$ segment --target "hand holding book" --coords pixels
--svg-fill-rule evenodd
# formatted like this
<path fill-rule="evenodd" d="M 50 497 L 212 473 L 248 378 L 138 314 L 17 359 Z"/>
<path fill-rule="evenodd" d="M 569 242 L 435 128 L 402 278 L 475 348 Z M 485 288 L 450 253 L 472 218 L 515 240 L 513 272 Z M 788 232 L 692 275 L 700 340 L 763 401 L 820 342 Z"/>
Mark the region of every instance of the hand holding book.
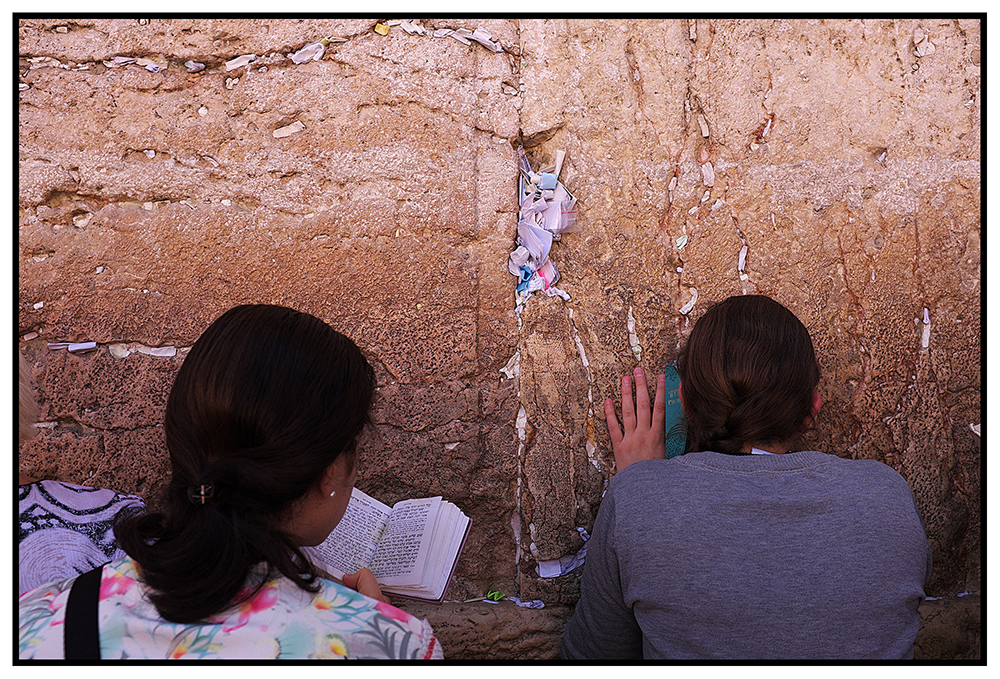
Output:
<path fill-rule="evenodd" d="M 351 586 L 345 578 L 346 574 L 357 574 L 368 568 L 384 594 L 440 603 L 449 584 L 469 530 L 472 521 L 454 505 L 437 497 L 400 501 L 390 508 L 354 487 L 345 516 L 323 543 L 307 550 L 314 563 L 329 574 Z"/>
<path fill-rule="evenodd" d="M 383 594 L 376 579 L 370 570 L 366 568 L 362 568 L 356 573 L 345 573 L 342 579 L 343 583 L 348 587 L 368 597 L 387 603 L 391 603 L 388 597 Z"/>

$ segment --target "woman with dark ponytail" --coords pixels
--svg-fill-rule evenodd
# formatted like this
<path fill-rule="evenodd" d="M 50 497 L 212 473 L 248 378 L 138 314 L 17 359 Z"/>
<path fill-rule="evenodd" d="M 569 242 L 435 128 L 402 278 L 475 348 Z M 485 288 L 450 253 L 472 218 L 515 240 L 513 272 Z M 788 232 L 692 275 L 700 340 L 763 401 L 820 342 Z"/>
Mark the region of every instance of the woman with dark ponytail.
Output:
<path fill-rule="evenodd" d="M 120 520 L 114 532 L 128 557 L 102 567 L 98 613 L 100 655 L 105 658 L 224 657 L 308 657 L 405 658 L 442 657 L 430 625 L 390 605 L 367 569 L 344 577 L 344 584 L 321 578 L 301 548 L 322 543 L 344 515 L 357 471 L 356 440 L 368 421 L 375 388 L 374 372 L 356 344 L 315 317 L 280 306 L 250 305 L 233 308 L 215 321 L 195 343 L 178 374 L 168 400 L 164 428 L 173 471 L 161 513 L 135 513 Z M 41 586 L 20 599 L 20 657 L 63 657 L 63 624 L 73 579 Z"/>
<path fill-rule="evenodd" d="M 652 409 L 644 373 L 636 367 L 634 403 L 631 378 L 622 377 L 622 429 L 610 398 L 604 405 L 618 472 L 608 485 L 589 541 L 579 602 L 565 632 L 562 654 L 569 659 L 623 658 L 840 659 L 911 658 L 920 620 L 917 610 L 932 563 L 923 525 L 906 481 L 888 466 L 871 459 L 849 459 L 796 447 L 803 432 L 814 423 L 820 409 L 819 370 L 808 331 L 789 309 L 765 296 L 736 296 L 714 305 L 698 320 L 677 361 L 680 400 L 687 420 L 687 453 L 665 460 L 665 376 L 658 377 Z"/>

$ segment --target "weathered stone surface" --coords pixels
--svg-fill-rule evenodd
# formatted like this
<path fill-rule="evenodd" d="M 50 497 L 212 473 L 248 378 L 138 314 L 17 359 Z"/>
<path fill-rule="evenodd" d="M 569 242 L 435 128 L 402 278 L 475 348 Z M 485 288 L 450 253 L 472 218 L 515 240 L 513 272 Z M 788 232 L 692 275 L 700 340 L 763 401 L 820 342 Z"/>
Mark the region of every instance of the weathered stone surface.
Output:
<path fill-rule="evenodd" d="M 50 352 L 43 350 L 35 355 L 35 363 L 44 365 L 44 371 L 39 374 L 38 387 L 45 400 L 40 400 L 42 421 L 59 422 L 70 420 L 84 427 L 101 430 L 125 430 L 140 427 L 155 427 L 163 424 L 163 412 L 171 386 L 182 359 L 182 353 L 170 358 L 151 357 L 136 353 L 124 359 L 115 359 L 105 350 L 88 354 L 76 355 L 64 350 Z"/>
<path fill-rule="evenodd" d="M 88 435 L 70 431 L 51 431 L 43 428 L 36 437 L 21 445 L 19 452 L 19 465 L 21 470 L 36 478 L 52 478 L 77 483 L 90 483 L 93 478 L 94 466 L 103 459 L 103 437 L 99 435 Z"/>
<path fill-rule="evenodd" d="M 598 463 L 590 464 L 586 454 L 587 424 L 594 416 L 588 396 L 588 369 L 582 362 L 574 342 L 575 328 L 567 310 L 553 304 L 527 307 L 523 313 L 521 368 L 521 399 L 532 427 L 524 459 L 525 481 L 521 497 L 522 519 L 528 527 L 528 552 L 537 559 L 556 559 L 583 546 L 575 526 L 591 526 L 597 511 L 591 512 L 592 501 L 601 494 L 603 482 Z"/>
<path fill-rule="evenodd" d="M 571 293 L 581 340 L 592 365 L 598 404 L 634 362 L 626 340 L 626 315 L 632 308 L 646 370 L 656 370 L 674 358 L 693 321 L 714 301 L 743 292 L 770 294 L 794 310 L 811 330 L 825 375 L 820 387 L 826 405 L 806 445 L 845 456 L 880 459 L 898 469 L 912 484 L 936 559 L 929 593 L 952 594 L 978 587 L 979 440 L 967 428 L 979 422 L 979 102 L 978 27 L 946 21 L 696 21 L 697 40 L 691 41 L 687 22 L 563 21 L 522 22 L 521 75 L 527 85 L 520 124 L 538 166 L 551 161 L 557 148 L 569 149 L 563 180 L 580 200 L 585 228 L 552 248 L 564 291 Z M 536 434 L 525 459 L 547 461 L 526 477 L 544 480 L 552 469 L 565 469 L 566 441 L 585 426 L 529 412 L 528 426 L 547 429 Z M 920 60 L 911 53 L 910 34 L 920 24 L 946 48 Z M 569 402 L 578 404 L 583 378 L 577 376 L 566 390 Z M 700 164 L 713 162 L 714 182 L 706 187 Z M 532 345 L 530 319 L 522 331 L 522 351 Z M 575 546 L 564 536 L 553 551 L 569 552 Z M 539 298 L 538 306 L 562 307 L 561 300 Z M 930 325 L 929 343 L 923 347 L 925 307 Z M 575 500 L 591 504 L 599 485 Z M 698 291 L 689 316 L 677 313 Z M 737 265 L 744 246 L 746 280 Z"/>
<path fill-rule="evenodd" d="M 947 658 L 962 659 L 977 659 L 982 656 L 981 631 L 981 597 L 977 595 L 968 595 L 960 598 L 951 598 L 925 602 L 920 606 L 921 628 L 915 643 L 915 660 L 921 660 Z"/>
<path fill-rule="evenodd" d="M 102 488 L 109 488 L 140 495 L 151 507 L 157 505 L 170 472 L 170 466 L 161 426 L 137 429 L 111 430 L 100 432 L 91 430 L 77 431 L 67 427 L 54 430 L 42 429 L 38 436 L 20 447 L 20 468 L 34 478 L 50 478 Z"/>
<path fill-rule="evenodd" d="M 823 411 L 803 445 L 848 457 L 879 459 L 900 471 L 911 485 L 931 543 L 935 565 L 927 594 L 944 597 L 980 590 L 980 439 L 968 426 L 980 423 L 980 26 L 977 20 L 583 20 L 481 20 L 505 49 L 500 55 L 447 38 L 373 33 L 374 20 L 169 19 L 21 20 L 19 27 L 19 184 L 18 332 L 37 376 L 45 430 L 20 451 L 22 471 L 155 496 L 168 478 L 160 424 L 169 386 L 188 348 L 215 317 L 237 303 L 279 303 L 316 314 L 356 340 L 373 361 L 380 383 L 375 432 L 365 436 L 359 486 L 386 501 L 441 493 L 473 517 L 473 529 L 448 600 L 475 598 L 491 588 L 547 602 L 543 613 L 506 605 L 495 638 L 462 632 L 489 604 L 445 605 L 431 618 L 452 657 L 554 657 L 561 628 L 579 593 L 579 570 L 549 581 L 536 576 L 537 561 L 577 552 L 614 467 L 602 406 L 637 360 L 628 342 L 627 318 L 634 317 L 642 365 L 651 372 L 674 360 L 693 323 L 711 304 L 735 293 L 767 293 L 791 308 L 811 330 L 822 370 Z M 558 148 L 569 152 L 560 179 L 578 198 L 579 226 L 551 249 L 571 302 L 535 295 L 517 315 L 506 260 L 516 232 L 516 146 L 522 141 L 535 168 L 551 163 Z M 971 596 L 959 599 L 963 614 L 935 614 L 962 643 L 919 643 L 925 658 L 978 654 L 978 610 Z M 111 357 L 111 342 L 178 348 L 176 357 Z M 287 54 L 330 34 L 340 36 L 321 60 L 295 66 Z M 45 341 L 97 340 L 100 351 L 78 357 L 44 349 Z M 152 58 L 168 66 L 160 72 L 102 63 L 120 55 Z M 920 26 L 936 51 L 915 57 L 912 36 Z M 227 72 L 224 62 L 244 54 L 257 55 L 249 65 Z M 463 19 L 425 21 L 434 28 L 476 27 Z M 281 139 L 271 133 L 297 121 L 305 128 Z M 190 58 L 208 66 L 192 75 L 181 65 Z"/>
<path fill-rule="evenodd" d="M 38 452 L 21 456 L 24 469 L 156 494 L 167 477 L 143 475 L 166 451 L 138 434 L 161 423 L 167 392 L 187 348 L 218 314 L 239 303 L 282 303 L 317 315 L 358 341 L 374 362 L 383 390 L 376 417 L 382 432 L 366 444 L 359 485 L 387 500 L 442 493 L 474 518 L 467 559 L 459 568 L 455 595 L 476 593 L 495 581 L 513 584 L 514 437 L 511 387 L 502 385 L 497 371 L 514 352 L 516 333 L 505 264 L 516 212 L 511 138 L 518 133 L 516 106 L 500 87 L 515 85 L 508 56 L 465 47 L 458 42 L 371 33 L 372 21 L 153 20 L 147 27 L 127 20 L 71 21 L 25 20 L 20 27 L 25 83 L 19 118 L 21 140 L 19 266 L 21 335 L 37 331 L 42 337 L 24 345 L 36 365 L 44 418 L 57 423 L 60 445 L 104 455 L 133 455 L 128 472 L 91 475 L 82 452 L 75 462 L 44 466 Z M 286 54 L 327 34 L 348 39 L 329 46 L 324 60 L 295 66 Z M 175 357 L 110 357 L 106 344 L 133 343 L 181 349 Z M 82 357 L 46 352 L 43 341 L 95 340 L 102 350 Z M 115 55 L 150 55 L 169 65 L 153 74 L 136 65 L 105 66 Z M 491 20 L 483 25 L 508 46 L 515 42 L 515 25 Z M 242 54 L 258 55 L 248 66 L 226 72 L 224 62 Z M 207 64 L 206 70 L 191 75 L 180 65 L 189 58 Z M 280 139 L 271 132 L 297 121 L 305 128 Z"/>
<path fill-rule="evenodd" d="M 447 603 L 439 606 L 414 602 L 396 602 L 397 605 L 412 614 L 428 620 L 441 644 L 446 658 L 456 660 L 559 659 L 563 631 L 572 611 L 570 606 L 558 606 L 533 609 L 519 607 L 510 602 L 488 603 Z"/>
<path fill-rule="evenodd" d="M 535 609 L 518 608 L 510 603 L 491 604 L 481 603 L 447 603 L 440 606 L 406 601 L 395 601 L 398 606 L 430 622 L 448 659 L 517 659 L 558 658 L 563 632 L 573 609 L 569 606 L 558 606 Z M 915 644 L 915 659 L 975 659 L 981 656 L 981 603 L 978 594 L 926 602 L 920 606 L 921 626 Z"/>

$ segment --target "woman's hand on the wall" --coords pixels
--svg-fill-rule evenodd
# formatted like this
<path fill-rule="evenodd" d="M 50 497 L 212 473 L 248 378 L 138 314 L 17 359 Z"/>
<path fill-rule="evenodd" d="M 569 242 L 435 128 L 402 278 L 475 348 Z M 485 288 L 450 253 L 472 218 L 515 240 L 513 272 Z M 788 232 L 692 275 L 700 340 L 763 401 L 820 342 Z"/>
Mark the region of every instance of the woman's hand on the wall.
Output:
<path fill-rule="evenodd" d="M 612 441 L 616 467 L 619 472 L 633 462 L 665 458 L 664 438 L 665 434 L 665 375 L 661 374 L 657 379 L 653 406 L 651 412 L 648 390 L 644 373 L 640 366 L 634 370 L 636 394 L 634 404 L 632 394 L 633 390 L 631 377 L 623 375 L 621 390 L 623 431 L 616 416 L 613 399 L 609 398 L 605 400 L 605 412 L 609 431 Z"/>

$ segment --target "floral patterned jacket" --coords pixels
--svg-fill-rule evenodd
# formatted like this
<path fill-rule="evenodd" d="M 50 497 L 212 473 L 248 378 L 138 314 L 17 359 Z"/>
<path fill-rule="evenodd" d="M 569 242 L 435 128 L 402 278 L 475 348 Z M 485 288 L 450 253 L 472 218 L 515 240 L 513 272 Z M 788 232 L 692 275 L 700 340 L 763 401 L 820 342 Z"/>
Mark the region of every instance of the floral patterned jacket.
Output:
<path fill-rule="evenodd" d="M 340 584 L 321 579 L 321 589 L 316 595 L 302 590 L 284 577 L 268 581 L 253 598 L 200 624 L 171 623 L 162 619 L 144 593 L 135 563 L 127 557 L 103 566 L 98 606 L 101 658 L 126 658 L 339 658 L 418 659 L 443 658 L 442 651 L 429 624 L 395 607 L 367 597 Z M 63 658 L 63 624 L 66 604 L 74 578 L 42 585 L 19 596 L 19 658 Z"/>

